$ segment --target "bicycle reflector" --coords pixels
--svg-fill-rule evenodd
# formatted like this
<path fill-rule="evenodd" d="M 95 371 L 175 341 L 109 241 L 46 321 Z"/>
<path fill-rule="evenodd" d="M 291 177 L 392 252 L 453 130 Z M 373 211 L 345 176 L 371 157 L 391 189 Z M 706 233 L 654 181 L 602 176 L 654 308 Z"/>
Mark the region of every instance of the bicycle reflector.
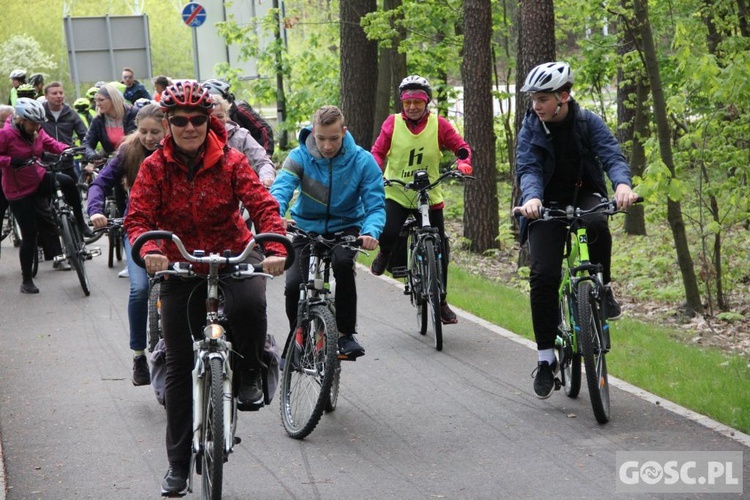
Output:
<path fill-rule="evenodd" d="M 210 339 L 218 339 L 223 337 L 225 333 L 225 330 L 223 326 L 219 324 L 209 324 L 204 329 L 204 334 L 205 338 Z"/>

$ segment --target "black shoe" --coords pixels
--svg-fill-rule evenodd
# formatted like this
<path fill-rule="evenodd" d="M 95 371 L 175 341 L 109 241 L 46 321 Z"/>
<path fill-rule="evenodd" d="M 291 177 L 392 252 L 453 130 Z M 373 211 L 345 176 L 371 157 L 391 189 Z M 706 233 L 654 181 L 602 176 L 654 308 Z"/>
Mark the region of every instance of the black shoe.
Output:
<path fill-rule="evenodd" d="M 264 395 L 262 387 L 262 380 L 260 371 L 256 370 L 252 370 L 242 374 L 238 394 L 238 409 L 245 411 L 257 410 L 264 405 Z"/>
<path fill-rule="evenodd" d="M 149 366 L 145 355 L 139 355 L 133 358 L 133 371 L 132 382 L 134 386 L 149 385 L 151 382 Z"/>
<path fill-rule="evenodd" d="M 389 260 L 389 256 L 379 252 L 375 259 L 373 261 L 370 268 L 372 274 L 376 276 L 382 275 L 385 271 Z"/>
<path fill-rule="evenodd" d="M 344 355 L 350 358 L 354 358 L 362 356 L 365 354 L 365 349 L 358 343 L 354 337 L 354 334 L 348 334 L 344 335 L 341 335 L 338 340 L 338 345 L 340 354 Z"/>
<path fill-rule="evenodd" d="M 456 314 L 452 311 L 447 302 L 442 302 L 440 307 L 441 309 L 440 314 L 441 312 L 441 322 L 444 324 L 456 324 L 458 321 Z"/>
<path fill-rule="evenodd" d="M 608 284 L 605 288 L 605 298 L 607 313 L 608 320 L 613 321 L 619 319 L 622 315 L 622 311 L 620 305 L 615 298 L 613 291 Z"/>
<path fill-rule="evenodd" d="M 39 293 L 39 290 L 35 285 L 31 279 L 28 279 L 23 281 L 20 290 L 21 293 L 30 294 L 35 294 Z"/>
<path fill-rule="evenodd" d="M 170 463 L 169 468 L 162 482 L 161 489 L 161 495 L 167 497 L 183 497 L 187 492 L 187 483 L 189 468 L 189 463 Z"/>
<path fill-rule="evenodd" d="M 55 261 L 53 264 L 53 269 L 61 271 L 69 271 L 72 269 L 70 264 L 65 260 L 58 260 L 60 261 Z"/>
<path fill-rule="evenodd" d="M 545 399 L 549 397 L 555 389 L 555 382 L 554 380 L 558 370 L 558 364 L 556 359 L 552 365 L 545 361 L 540 361 L 535 371 L 534 384 L 534 389 L 536 396 L 540 399 Z"/>

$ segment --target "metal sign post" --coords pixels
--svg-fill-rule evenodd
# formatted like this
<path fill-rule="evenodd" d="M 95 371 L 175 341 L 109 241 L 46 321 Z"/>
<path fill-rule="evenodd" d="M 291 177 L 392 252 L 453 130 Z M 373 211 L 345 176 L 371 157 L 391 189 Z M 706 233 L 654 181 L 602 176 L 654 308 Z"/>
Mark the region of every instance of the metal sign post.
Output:
<path fill-rule="evenodd" d="M 194 57 L 195 80 L 200 81 L 200 66 L 198 52 L 196 29 L 206 21 L 207 14 L 205 9 L 201 4 L 195 3 L 189 3 L 184 8 L 182 12 L 183 21 L 188 26 L 192 28 L 192 33 Z"/>

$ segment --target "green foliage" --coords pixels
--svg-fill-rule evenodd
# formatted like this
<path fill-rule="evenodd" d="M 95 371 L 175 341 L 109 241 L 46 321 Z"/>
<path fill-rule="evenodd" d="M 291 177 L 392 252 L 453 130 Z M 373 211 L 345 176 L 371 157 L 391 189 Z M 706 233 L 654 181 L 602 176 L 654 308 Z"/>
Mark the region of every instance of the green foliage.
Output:
<path fill-rule="evenodd" d="M 52 55 L 47 53 L 42 50 L 40 44 L 32 36 L 26 35 L 15 35 L 0 45 L 0 74 L 7 75 L 14 69 L 27 69 L 27 77 L 34 72 L 43 72 L 43 70 L 53 70 L 58 66 Z"/>

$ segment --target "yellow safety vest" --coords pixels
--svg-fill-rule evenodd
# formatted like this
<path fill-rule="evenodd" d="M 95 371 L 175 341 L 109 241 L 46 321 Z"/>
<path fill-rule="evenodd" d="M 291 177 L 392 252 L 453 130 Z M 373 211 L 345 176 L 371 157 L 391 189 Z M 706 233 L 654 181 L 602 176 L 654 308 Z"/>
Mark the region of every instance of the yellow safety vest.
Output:
<path fill-rule="evenodd" d="M 439 175 L 439 167 L 442 156 L 439 145 L 438 136 L 438 120 L 436 115 L 430 114 L 425 128 L 418 134 L 412 133 L 407 126 L 402 115 L 398 113 L 395 117 L 393 134 L 384 176 L 388 179 L 397 178 L 405 182 L 413 181 L 413 175 L 416 170 L 427 170 L 430 182 L 436 180 Z M 394 200 L 402 206 L 408 208 L 416 208 L 418 200 L 415 191 L 405 190 L 401 185 L 393 185 L 385 188 L 386 194 L 386 199 Z M 430 204 L 435 205 L 441 203 L 444 197 L 442 189 L 439 185 L 430 191 Z"/>

